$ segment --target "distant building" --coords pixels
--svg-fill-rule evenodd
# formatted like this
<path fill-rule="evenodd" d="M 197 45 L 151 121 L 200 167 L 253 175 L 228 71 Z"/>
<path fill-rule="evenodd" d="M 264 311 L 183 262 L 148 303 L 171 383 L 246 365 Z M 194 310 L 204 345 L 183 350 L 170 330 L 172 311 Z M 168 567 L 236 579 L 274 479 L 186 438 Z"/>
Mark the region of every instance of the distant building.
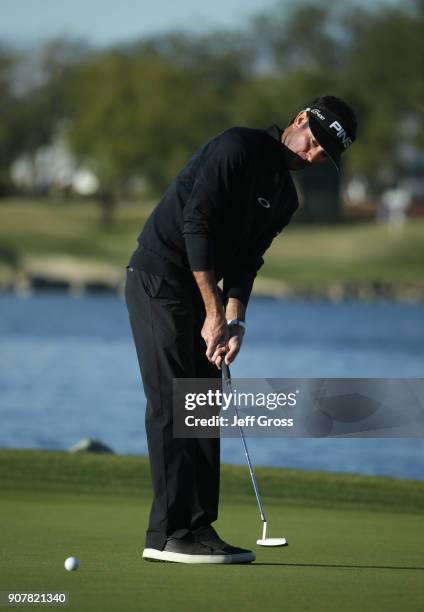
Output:
<path fill-rule="evenodd" d="M 11 169 L 11 175 L 13 183 L 19 190 L 34 193 L 45 194 L 54 191 L 63 191 L 70 190 L 82 196 L 90 196 L 95 194 L 99 187 L 99 182 L 97 177 L 89 168 L 78 165 L 70 150 L 63 133 L 58 133 L 51 144 L 40 148 L 32 155 L 23 156 L 14 162 Z"/>

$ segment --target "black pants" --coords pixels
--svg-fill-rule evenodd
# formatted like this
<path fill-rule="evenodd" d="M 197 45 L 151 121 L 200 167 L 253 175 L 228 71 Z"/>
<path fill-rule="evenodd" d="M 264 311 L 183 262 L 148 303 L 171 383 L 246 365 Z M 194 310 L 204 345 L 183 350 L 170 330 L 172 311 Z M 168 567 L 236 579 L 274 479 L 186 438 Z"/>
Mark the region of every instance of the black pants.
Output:
<path fill-rule="evenodd" d="M 200 334 L 205 315 L 205 311 L 199 290 L 191 274 L 184 281 L 171 275 L 159 275 L 128 267 L 125 294 L 128 311 L 147 402 L 145 420 L 153 490 L 153 498 L 145 546 L 162 550 L 169 535 L 182 536 L 190 530 L 209 524 L 217 519 L 218 511 L 220 463 L 220 439 L 173 438 L 172 391 L 172 378 L 219 378 L 220 372 L 205 356 L 206 345 Z"/>

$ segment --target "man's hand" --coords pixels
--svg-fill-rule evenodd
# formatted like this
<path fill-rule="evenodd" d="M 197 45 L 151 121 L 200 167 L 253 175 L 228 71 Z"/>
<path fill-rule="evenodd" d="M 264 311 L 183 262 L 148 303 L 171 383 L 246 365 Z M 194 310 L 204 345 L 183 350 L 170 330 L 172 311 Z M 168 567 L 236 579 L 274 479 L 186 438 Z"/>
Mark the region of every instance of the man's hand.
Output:
<path fill-rule="evenodd" d="M 240 350 L 242 343 L 245 331 L 243 327 L 235 325 L 228 326 L 229 332 L 229 339 L 227 344 L 223 350 L 217 350 L 213 356 L 212 360 L 220 370 L 222 365 L 222 360 L 225 359 L 225 363 L 228 365 L 233 362 Z"/>
<path fill-rule="evenodd" d="M 217 287 L 213 270 L 207 271 L 192 271 L 202 296 L 206 311 L 206 315 L 201 334 L 206 343 L 206 355 L 209 361 L 214 364 L 220 369 L 224 356 L 227 364 L 232 363 L 240 350 L 244 333 L 243 327 L 238 325 L 227 326 L 227 320 L 238 319 L 243 321 L 245 317 L 245 306 L 241 301 L 232 297 L 228 301 L 225 314 L 219 291 Z"/>
<path fill-rule="evenodd" d="M 229 330 L 226 319 L 222 310 L 207 313 L 202 329 L 201 334 L 207 345 L 206 351 L 206 355 L 209 361 L 216 364 L 216 360 L 227 351 L 227 344 L 229 340 Z"/>
<path fill-rule="evenodd" d="M 212 362 L 220 369 L 221 369 L 223 358 L 228 365 L 233 362 L 240 350 L 242 343 L 245 331 L 244 327 L 241 325 L 233 324 L 228 326 L 229 334 L 229 338 L 225 347 L 220 346 L 215 352 L 212 358 Z M 226 320 L 245 320 L 246 307 L 241 301 L 235 298 L 229 298 L 226 308 Z"/>
<path fill-rule="evenodd" d="M 220 294 L 216 284 L 214 273 L 211 269 L 210 271 L 194 271 L 193 274 L 202 296 L 205 307 L 206 315 L 201 334 L 206 343 L 206 355 L 209 361 L 214 363 L 217 356 L 226 352 L 226 348 L 229 338 L 229 332 L 227 323 Z"/>

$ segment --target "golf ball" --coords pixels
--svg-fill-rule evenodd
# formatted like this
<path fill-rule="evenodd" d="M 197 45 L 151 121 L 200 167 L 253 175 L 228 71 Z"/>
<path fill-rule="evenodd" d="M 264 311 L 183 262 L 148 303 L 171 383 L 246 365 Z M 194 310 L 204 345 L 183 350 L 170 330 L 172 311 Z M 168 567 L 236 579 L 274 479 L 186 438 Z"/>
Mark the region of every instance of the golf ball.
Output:
<path fill-rule="evenodd" d="M 74 571 L 78 569 L 79 565 L 79 561 L 77 558 L 73 557 L 69 557 L 65 560 L 64 565 L 65 569 L 69 571 Z"/>

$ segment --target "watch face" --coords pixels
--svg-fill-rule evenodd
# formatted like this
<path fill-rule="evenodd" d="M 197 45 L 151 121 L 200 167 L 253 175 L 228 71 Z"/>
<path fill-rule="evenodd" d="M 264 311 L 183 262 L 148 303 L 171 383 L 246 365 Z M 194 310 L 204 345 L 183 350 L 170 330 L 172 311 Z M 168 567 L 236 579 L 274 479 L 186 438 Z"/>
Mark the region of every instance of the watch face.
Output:
<path fill-rule="evenodd" d="M 228 325 L 236 325 L 244 328 L 245 327 L 245 323 L 243 321 L 236 319 L 235 319 L 227 322 Z"/>

